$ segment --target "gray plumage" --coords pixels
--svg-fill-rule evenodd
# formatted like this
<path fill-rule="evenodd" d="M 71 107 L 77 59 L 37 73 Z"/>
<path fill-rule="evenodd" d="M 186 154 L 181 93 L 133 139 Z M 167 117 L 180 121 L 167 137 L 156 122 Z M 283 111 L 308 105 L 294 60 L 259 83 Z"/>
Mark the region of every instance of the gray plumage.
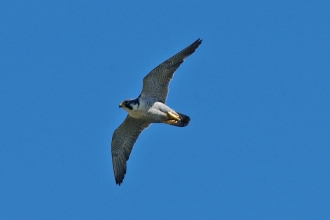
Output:
<path fill-rule="evenodd" d="M 143 82 L 143 88 L 141 94 L 141 96 L 151 97 L 155 97 L 159 101 L 165 103 L 167 98 L 168 90 L 168 86 L 175 72 L 183 62 L 185 58 L 194 53 L 198 46 L 201 44 L 202 40 L 198 39 L 192 44 L 153 69 L 149 74 L 144 77 Z"/>
<path fill-rule="evenodd" d="M 116 183 L 120 184 L 124 178 L 126 171 L 126 161 L 128 160 L 134 144 L 141 132 L 151 124 L 150 122 L 143 119 L 138 119 L 127 116 L 123 123 L 116 129 L 113 135 L 112 143 L 112 147 L 111 152 L 112 150 L 113 166 L 115 175 Z"/>
<path fill-rule="evenodd" d="M 126 171 L 126 164 L 132 150 L 134 144 L 143 130 L 148 127 L 152 123 L 164 123 L 180 127 L 183 127 L 189 124 L 190 118 L 187 116 L 172 109 L 165 104 L 168 92 L 168 86 L 175 72 L 183 62 L 185 58 L 192 54 L 197 48 L 201 44 L 202 40 L 198 39 L 192 44 L 153 69 L 149 74 L 144 77 L 143 82 L 143 88 L 141 93 L 137 99 L 131 100 L 125 100 L 118 106 L 124 108 L 128 113 L 128 115 L 124 121 L 115 131 L 112 137 L 111 149 L 114 174 L 116 183 L 120 185 L 123 181 Z"/>

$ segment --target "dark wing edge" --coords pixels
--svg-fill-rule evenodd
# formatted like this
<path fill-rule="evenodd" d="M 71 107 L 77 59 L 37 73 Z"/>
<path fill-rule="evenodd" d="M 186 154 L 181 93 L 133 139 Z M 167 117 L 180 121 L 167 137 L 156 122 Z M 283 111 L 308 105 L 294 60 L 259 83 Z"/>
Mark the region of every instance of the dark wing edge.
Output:
<path fill-rule="evenodd" d="M 123 123 L 114 131 L 112 138 L 111 148 L 113 168 L 116 184 L 120 185 L 123 181 L 124 177 L 126 173 L 126 165 L 128 160 L 134 144 L 143 130 L 148 127 L 151 123 L 147 121 L 142 119 L 138 119 L 127 116 Z"/>
<path fill-rule="evenodd" d="M 159 65 L 144 77 L 143 82 L 143 88 L 141 94 L 142 96 L 155 97 L 159 101 L 164 102 L 165 104 L 168 92 L 168 87 L 169 83 L 173 77 L 174 73 L 188 56 L 195 52 L 195 51 L 202 42 L 202 39 L 199 38 L 193 43 L 181 51 L 165 61 Z"/>

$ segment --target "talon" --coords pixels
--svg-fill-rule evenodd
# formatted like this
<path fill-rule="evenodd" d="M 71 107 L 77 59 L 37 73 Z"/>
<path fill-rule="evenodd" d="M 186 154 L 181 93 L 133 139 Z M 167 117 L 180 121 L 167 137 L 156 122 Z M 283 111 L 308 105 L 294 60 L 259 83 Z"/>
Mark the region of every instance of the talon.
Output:
<path fill-rule="evenodd" d="M 179 115 L 175 114 L 177 113 L 171 112 L 166 113 L 169 115 L 172 120 L 176 121 L 180 121 Z"/>
<path fill-rule="evenodd" d="M 165 122 L 172 124 L 177 124 L 179 122 L 175 120 L 170 120 L 172 119 L 168 120 Z"/>

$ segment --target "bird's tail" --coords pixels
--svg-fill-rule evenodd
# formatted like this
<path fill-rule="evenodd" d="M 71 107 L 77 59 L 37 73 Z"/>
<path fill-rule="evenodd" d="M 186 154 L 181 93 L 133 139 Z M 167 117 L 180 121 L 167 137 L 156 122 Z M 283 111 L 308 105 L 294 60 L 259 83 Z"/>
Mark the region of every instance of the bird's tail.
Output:
<path fill-rule="evenodd" d="M 168 113 L 169 119 L 164 122 L 167 124 L 172 125 L 180 127 L 184 127 L 188 125 L 190 121 L 190 117 L 178 112 L 170 112 Z"/>

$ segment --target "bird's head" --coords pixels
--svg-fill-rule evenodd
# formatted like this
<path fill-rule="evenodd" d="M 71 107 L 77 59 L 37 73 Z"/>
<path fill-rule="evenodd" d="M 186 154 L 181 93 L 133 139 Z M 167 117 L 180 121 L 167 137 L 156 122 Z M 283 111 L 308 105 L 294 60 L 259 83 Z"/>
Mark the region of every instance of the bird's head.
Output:
<path fill-rule="evenodd" d="M 119 108 L 122 108 L 126 110 L 127 111 L 136 110 L 139 106 L 139 100 L 137 99 L 133 100 L 126 100 L 120 103 Z"/>

